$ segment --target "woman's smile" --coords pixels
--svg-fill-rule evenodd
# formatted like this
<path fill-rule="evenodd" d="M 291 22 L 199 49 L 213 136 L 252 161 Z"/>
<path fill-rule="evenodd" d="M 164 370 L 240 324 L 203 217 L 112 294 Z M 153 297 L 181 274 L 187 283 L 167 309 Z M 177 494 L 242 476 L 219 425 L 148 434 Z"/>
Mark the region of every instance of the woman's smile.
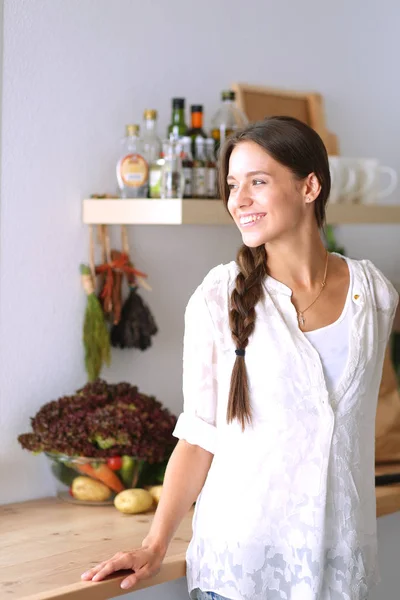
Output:
<path fill-rule="evenodd" d="M 242 215 L 239 218 L 239 223 L 242 228 L 246 228 L 254 226 L 261 220 L 266 216 L 266 213 L 254 213 L 250 214 Z"/>

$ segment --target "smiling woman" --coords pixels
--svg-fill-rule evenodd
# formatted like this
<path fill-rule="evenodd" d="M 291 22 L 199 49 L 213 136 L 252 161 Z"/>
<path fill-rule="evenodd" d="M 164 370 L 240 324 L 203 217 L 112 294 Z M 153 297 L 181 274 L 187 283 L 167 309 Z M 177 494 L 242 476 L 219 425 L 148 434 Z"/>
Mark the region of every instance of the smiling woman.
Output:
<path fill-rule="evenodd" d="M 263 600 L 276 597 L 294 600 L 367 600 L 370 589 L 378 582 L 374 461 L 375 415 L 384 355 L 399 295 L 378 269 L 367 260 L 357 261 L 327 252 L 320 236 L 330 189 L 329 167 L 326 149 L 316 132 L 293 118 L 276 117 L 249 126 L 228 139 L 220 153 L 220 189 L 222 198 L 244 240 L 235 261 L 213 268 L 191 296 L 185 314 L 183 373 L 184 408 L 173 431 L 179 441 L 166 469 L 163 492 L 149 533 L 139 549 L 119 553 L 90 570 L 83 578 L 97 581 L 122 567 L 133 571 L 122 582 L 126 589 L 158 572 L 173 534 L 194 500 L 193 536 L 186 554 L 188 586 L 191 600 Z"/>

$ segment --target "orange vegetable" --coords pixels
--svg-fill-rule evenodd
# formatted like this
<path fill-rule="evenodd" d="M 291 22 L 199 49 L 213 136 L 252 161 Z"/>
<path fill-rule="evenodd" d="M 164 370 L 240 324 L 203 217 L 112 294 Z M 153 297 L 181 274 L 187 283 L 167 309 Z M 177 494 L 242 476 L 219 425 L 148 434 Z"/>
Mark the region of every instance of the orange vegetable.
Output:
<path fill-rule="evenodd" d="M 118 493 L 126 489 L 121 481 L 115 473 L 104 463 L 100 463 L 98 467 L 93 467 L 89 464 L 82 464 L 77 467 L 79 471 L 95 479 L 99 480 L 115 492 Z"/>
<path fill-rule="evenodd" d="M 100 463 L 100 465 L 94 468 L 94 470 L 96 477 L 114 491 L 118 493 L 124 490 L 126 488 L 121 481 L 115 473 L 104 463 Z"/>
<path fill-rule="evenodd" d="M 84 474 L 90 477 L 97 479 L 95 472 L 93 468 L 89 463 L 84 463 L 86 464 L 75 464 L 73 465 L 75 469 Z"/>

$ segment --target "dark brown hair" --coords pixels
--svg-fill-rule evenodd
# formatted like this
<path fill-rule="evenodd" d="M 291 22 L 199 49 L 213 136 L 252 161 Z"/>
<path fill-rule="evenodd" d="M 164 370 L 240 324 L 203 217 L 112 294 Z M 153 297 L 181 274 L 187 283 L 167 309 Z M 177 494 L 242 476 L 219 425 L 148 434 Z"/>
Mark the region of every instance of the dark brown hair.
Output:
<path fill-rule="evenodd" d="M 325 210 L 330 191 L 330 172 L 327 151 L 321 138 L 312 128 L 300 121 L 291 117 L 278 116 L 268 118 L 259 122 L 251 124 L 228 138 L 222 147 L 219 156 L 219 188 L 221 197 L 226 207 L 229 199 L 229 189 L 227 183 L 227 177 L 229 170 L 229 159 L 234 148 L 243 141 L 252 141 L 262 147 L 271 157 L 284 166 L 290 169 L 297 181 L 304 179 L 311 173 L 315 174 L 321 186 L 320 192 L 314 203 L 315 216 L 318 227 L 322 228 L 325 223 Z M 255 328 L 256 306 L 263 296 L 263 283 L 268 274 L 266 250 L 264 245 L 252 248 L 242 244 L 238 252 L 236 261 L 239 268 L 235 288 L 231 295 L 229 317 L 231 332 L 237 349 L 245 349 Z M 247 374 L 244 356 L 237 356 L 232 373 L 227 413 L 228 423 L 237 418 L 243 429 L 252 420 Z"/>

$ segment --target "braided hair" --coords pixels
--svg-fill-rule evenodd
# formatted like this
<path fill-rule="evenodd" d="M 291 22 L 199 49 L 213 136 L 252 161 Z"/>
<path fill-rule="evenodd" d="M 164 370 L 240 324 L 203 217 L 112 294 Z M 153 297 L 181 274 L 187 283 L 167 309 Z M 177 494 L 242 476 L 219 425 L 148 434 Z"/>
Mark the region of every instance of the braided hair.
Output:
<path fill-rule="evenodd" d="M 322 228 L 325 223 L 325 210 L 330 191 L 330 172 L 327 151 L 319 135 L 307 125 L 300 121 L 291 117 L 270 117 L 259 122 L 251 124 L 228 138 L 222 147 L 219 156 L 219 188 L 221 197 L 227 209 L 229 197 L 229 188 L 227 184 L 230 157 L 233 150 L 240 142 L 249 141 L 257 143 L 274 159 L 291 170 L 295 178 L 299 180 L 305 179 L 310 173 L 314 173 L 321 185 L 320 193 L 314 202 L 315 217 L 318 227 Z M 227 423 L 238 420 L 243 430 L 252 420 L 250 399 L 244 351 L 255 328 L 256 316 L 256 306 L 263 296 L 263 282 L 268 275 L 266 250 L 265 245 L 252 248 L 243 244 L 239 249 L 236 260 L 239 270 L 230 299 L 229 320 L 232 337 L 237 349 L 237 354 L 232 373 L 227 412 Z"/>

